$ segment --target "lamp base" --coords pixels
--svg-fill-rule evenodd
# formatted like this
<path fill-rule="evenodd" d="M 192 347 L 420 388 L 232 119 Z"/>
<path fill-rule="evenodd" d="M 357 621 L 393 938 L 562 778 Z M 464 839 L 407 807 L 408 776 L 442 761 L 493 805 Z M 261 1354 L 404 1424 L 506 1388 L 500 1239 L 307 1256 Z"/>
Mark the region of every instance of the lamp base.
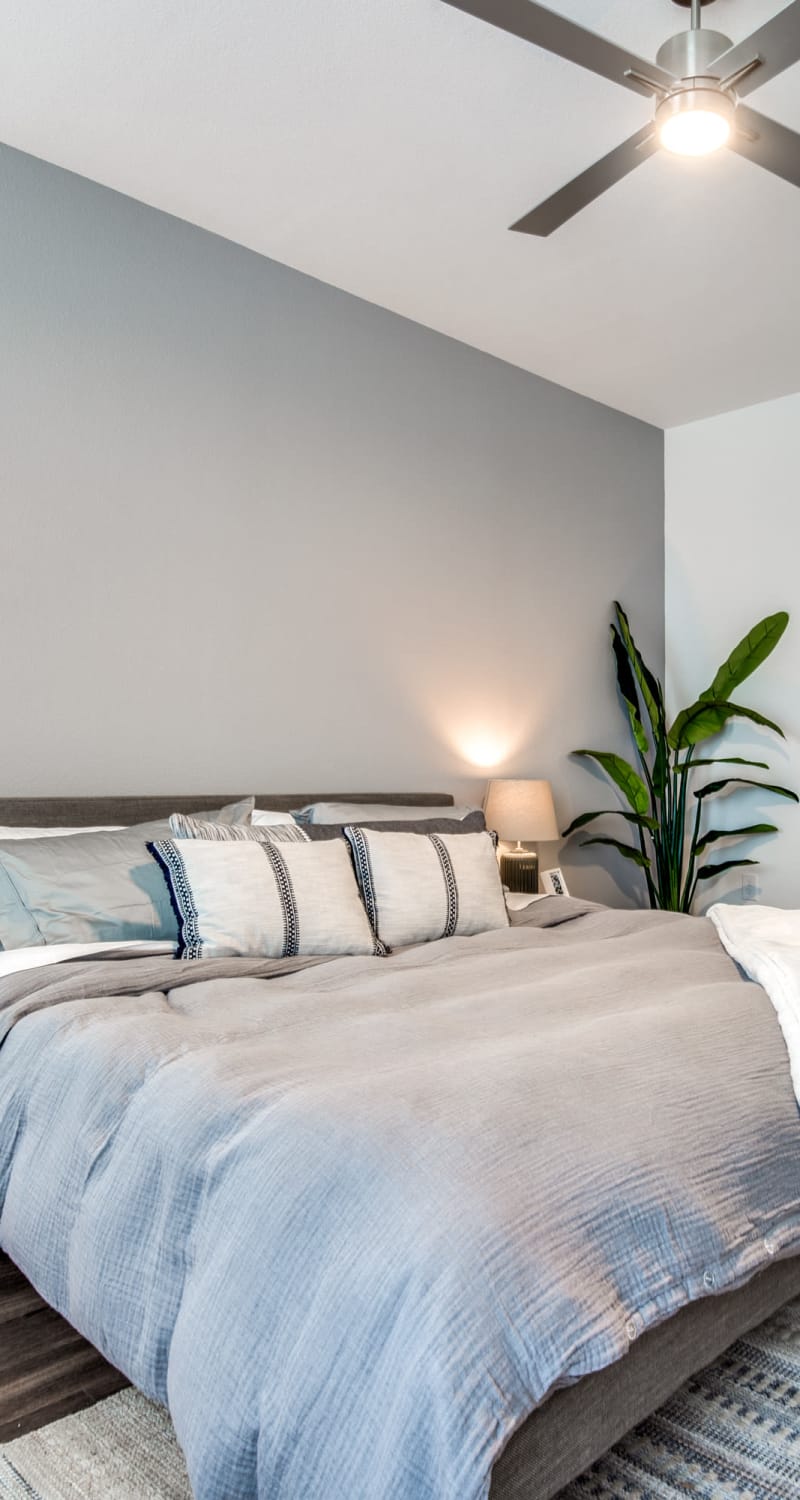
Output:
<path fill-rule="evenodd" d="M 537 853 L 529 850 L 501 850 L 499 861 L 502 884 L 513 892 L 538 893 L 539 861 Z"/>

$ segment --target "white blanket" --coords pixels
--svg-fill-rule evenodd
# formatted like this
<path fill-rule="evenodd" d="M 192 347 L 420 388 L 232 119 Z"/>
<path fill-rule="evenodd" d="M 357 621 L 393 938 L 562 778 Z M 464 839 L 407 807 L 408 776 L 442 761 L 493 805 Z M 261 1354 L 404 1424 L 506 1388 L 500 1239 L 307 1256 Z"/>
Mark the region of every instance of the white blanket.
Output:
<path fill-rule="evenodd" d="M 706 914 L 716 928 L 723 946 L 749 977 L 764 988 L 774 1007 L 787 1045 L 795 1094 L 800 1103 L 800 909 L 788 910 L 757 905 L 734 906 L 716 902 Z"/>

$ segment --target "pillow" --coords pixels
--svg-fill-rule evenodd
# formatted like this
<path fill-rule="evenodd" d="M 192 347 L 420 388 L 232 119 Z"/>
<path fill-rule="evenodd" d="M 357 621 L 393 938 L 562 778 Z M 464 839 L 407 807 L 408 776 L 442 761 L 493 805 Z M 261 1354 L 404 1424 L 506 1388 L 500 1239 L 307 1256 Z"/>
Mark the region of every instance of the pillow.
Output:
<path fill-rule="evenodd" d="M 485 831 L 486 826 L 483 811 L 475 810 L 466 813 L 463 819 L 453 818 L 439 818 L 412 820 L 386 821 L 382 820 L 359 823 L 358 826 L 386 831 L 413 832 L 426 834 L 433 833 L 445 833 L 458 835 Z M 344 823 L 312 823 L 303 825 L 303 830 L 307 838 L 314 840 L 322 840 L 344 836 L 345 826 L 352 826 L 352 819 Z"/>
<path fill-rule="evenodd" d="M 203 839 L 220 842 L 227 841 L 280 842 L 309 842 L 308 832 L 290 820 L 289 824 L 284 824 L 255 827 L 251 825 L 229 825 L 201 819 L 192 815 L 177 813 L 170 816 L 169 823 L 172 836 L 181 839 Z"/>
<path fill-rule="evenodd" d="M 408 805 L 375 803 L 369 804 L 318 802 L 293 811 L 295 820 L 302 824 L 358 824 L 366 822 L 390 822 L 425 821 L 442 818 L 461 820 L 476 809 L 468 807 Z"/>
<path fill-rule="evenodd" d="M 114 831 L 75 833 L 71 837 L 0 841 L 0 941 L 5 949 L 53 943 L 177 939 L 177 925 L 164 884 L 146 849 L 149 840 L 169 835 L 169 821 L 159 820 Z M 250 798 L 201 815 L 209 821 L 242 822 L 249 818 L 254 799 Z"/>
<path fill-rule="evenodd" d="M 161 872 L 179 922 L 178 957 L 191 958 L 233 956 L 282 958 L 300 955 L 372 954 L 384 952 L 372 932 L 357 885 L 346 843 L 334 840 L 317 846 L 308 842 L 239 841 L 221 842 L 199 839 L 162 839 L 148 845 Z"/>
<path fill-rule="evenodd" d="M 293 825 L 295 820 L 291 812 L 286 812 L 268 809 L 255 808 L 252 814 L 251 821 L 253 826 Z"/>
<path fill-rule="evenodd" d="M 510 925 L 493 840 L 488 832 L 458 835 L 391 832 L 348 826 L 344 831 L 353 851 L 356 871 L 372 927 L 385 947 L 408 945 L 455 935 L 472 935 Z"/>

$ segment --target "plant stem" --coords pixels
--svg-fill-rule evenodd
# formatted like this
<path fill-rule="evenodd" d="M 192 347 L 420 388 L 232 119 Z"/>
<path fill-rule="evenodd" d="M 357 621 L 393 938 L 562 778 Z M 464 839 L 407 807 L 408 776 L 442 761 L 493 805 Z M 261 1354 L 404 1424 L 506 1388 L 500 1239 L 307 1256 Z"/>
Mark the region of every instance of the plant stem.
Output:
<path fill-rule="evenodd" d="M 697 798 L 695 816 L 689 855 L 686 877 L 682 895 L 681 910 L 687 913 L 689 912 L 696 887 L 696 880 L 693 880 L 696 860 L 695 849 L 699 832 L 701 813 L 701 802 Z M 688 780 L 689 772 L 684 771 L 684 779 Z"/>
<path fill-rule="evenodd" d="M 650 865 L 644 867 L 649 898 L 651 907 L 655 909 L 658 904 L 656 891 L 653 882 Z M 642 853 L 644 857 L 650 859 L 647 851 L 643 828 L 639 826 L 638 831 L 640 847 Z"/>
<path fill-rule="evenodd" d="M 646 755 L 637 745 L 637 754 L 646 782 L 650 799 L 650 813 L 657 823 L 658 817 L 657 799 L 651 770 Z M 660 905 L 656 889 L 653 881 L 651 868 L 649 864 L 645 869 L 648 894 L 651 907 L 655 909 Z M 638 831 L 641 853 L 650 860 L 643 829 L 639 827 Z M 656 838 L 651 835 L 656 861 L 657 873 L 659 864 L 659 847 Z"/>

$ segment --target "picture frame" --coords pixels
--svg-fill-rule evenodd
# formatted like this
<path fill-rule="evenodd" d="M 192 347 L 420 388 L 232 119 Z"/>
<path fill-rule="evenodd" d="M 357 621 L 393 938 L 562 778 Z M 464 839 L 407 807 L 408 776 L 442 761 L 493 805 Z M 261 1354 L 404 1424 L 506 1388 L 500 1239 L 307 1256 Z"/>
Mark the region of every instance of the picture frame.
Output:
<path fill-rule="evenodd" d="M 568 896 L 569 892 L 566 880 L 560 867 L 555 867 L 550 869 L 541 871 L 540 878 L 542 888 L 548 895 Z"/>

